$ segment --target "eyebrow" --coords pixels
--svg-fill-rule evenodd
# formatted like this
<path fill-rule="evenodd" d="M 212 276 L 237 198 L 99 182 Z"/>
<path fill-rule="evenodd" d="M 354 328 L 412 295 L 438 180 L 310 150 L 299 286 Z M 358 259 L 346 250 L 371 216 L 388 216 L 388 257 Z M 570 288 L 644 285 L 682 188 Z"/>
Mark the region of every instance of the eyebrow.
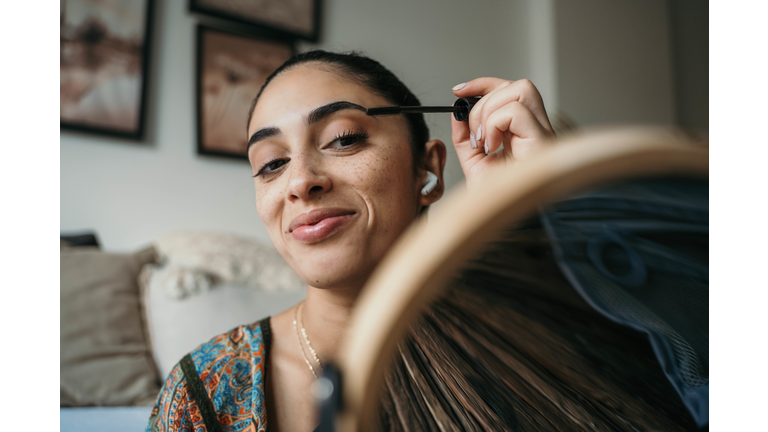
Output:
<path fill-rule="evenodd" d="M 365 112 L 366 108 L 354 103 L 346 101 L 339 101 L 321 106 L 312 110 L 307 117 L 307 124 L 310 125 L 319 122 L 333 114 L 341 110 L 352 109 Z M 265 127 L 255 132 L 250 138 L 246 149 L 246 153 L 251 145 L 255 144 L 260 141 L 281 134 L 280 129 L 275 127 Z"/>
<path fill-rule="evenodd" d="M 314 109 L 309 115 L 306 122 L 311 125 L 320 121 L 326 118 L 337 111 L 348 109 L 353 109 L 365 112 L 366 108 L 356 104 L 346 101 L 337 101 Z"/>
<path fill-rule="evenodd" d="M 267 127 L 259 130 L 253 134 L 250 138 L 247 146 L 246 151 L 250 148 L 250 146 L 260 141 L 270 137 L 278 135 L 281 133 L 279 129 L 275 127 Z"/>

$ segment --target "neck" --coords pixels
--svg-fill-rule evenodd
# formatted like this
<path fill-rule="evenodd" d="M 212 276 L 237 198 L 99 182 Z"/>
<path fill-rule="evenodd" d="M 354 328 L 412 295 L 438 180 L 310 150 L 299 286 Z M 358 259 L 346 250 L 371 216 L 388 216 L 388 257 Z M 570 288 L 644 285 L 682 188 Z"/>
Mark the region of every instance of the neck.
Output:
<path fill-rule="evenodd" d="M 308 286 L 306 299 L 303 309 L 303 322 L 309 338 L 321 361 L 334 360 L 335 354 L 338 353 L 346 333 L 353 307 L 361 288 L 333 289 L 321 289 Z"/>

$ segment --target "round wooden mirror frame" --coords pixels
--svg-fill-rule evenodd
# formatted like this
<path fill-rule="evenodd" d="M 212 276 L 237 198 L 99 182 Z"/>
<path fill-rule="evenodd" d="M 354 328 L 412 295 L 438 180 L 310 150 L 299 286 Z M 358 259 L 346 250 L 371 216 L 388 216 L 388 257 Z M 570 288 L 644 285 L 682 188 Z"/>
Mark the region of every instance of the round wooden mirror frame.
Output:
<path fill-rule="evenodd" d="M 362 292 L 354 311 L 347 340 L 337 362 L 343 377 L 342 411 L 336 420 L 336 430 L 348 432 L 362 430 L 375 419 L 377 403 L 385 371 L 392 359 L 397 343 L 420 313 L 440 292 L 453 272 L 474 254 L 500 230 L 535 213 L 540 206 L 598 186 L 632 178 L 673 174 L 684 176 L 704 178 L 708 176 L 709 151 L 706 146 L 692 143 L 685 135 L 674 129 L 649 127 L 637 127 L 598 131 L 561 141 L 528 160 L 495 170 L 472 189 L 455 194 L 426 220 L 419 221 L 397 242 L 376 270 Z"/>

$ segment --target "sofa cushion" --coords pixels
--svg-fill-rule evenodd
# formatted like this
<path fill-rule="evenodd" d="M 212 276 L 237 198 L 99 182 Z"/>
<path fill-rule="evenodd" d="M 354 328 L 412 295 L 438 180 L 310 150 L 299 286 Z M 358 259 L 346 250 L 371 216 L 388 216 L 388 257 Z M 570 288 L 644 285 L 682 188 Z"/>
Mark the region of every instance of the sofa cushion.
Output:
<path fill-rule="evenodd" d="M 182 298 L 204 292 L 220 283 L 227 283 L 263 291 L 300 291 L 305 289 L 306 285 L 290 268 L 272 245 L 253 239 L 230 234 L 205 232 L 176 232 L 165 236 L 153 244 L 164 265 L 165 285 L 170 295 L 177 298 Z M 188 284 L 183 279 L 193 278 Z"/>
<path fill-rule="evenodd" d="M 304 299 L 306 295 L 306 286 L 298 290 L 268 290 L 258 289 L 232 282 L 223 282 L 214 285 L 209 289 L 181 298 L 171 295 L 166 286 L 166 267 L 149 265 L 145 267 L 140 281 L 144 313 L 154 357 L 162 377 L 166 377 L 183 356 L 213 337 L 226 332 L 240 325 L 252 323 L 287 309 Z M 187 269 L 191 273 L 201 272 L 195 269 Z"/>
<path fill-rule="evenodd" d="M 151 405 L 159 391 L 159 377 L 143 330 L 137 279 L 143 265 L 156 262 L 156 253 L 152 248 L 133 254 L 121 254 L 105 253 L 93 247 L 60 249 L 60 406 L 106 406 Z"/>
<path fill-rule="evenodd" d="M 135 432 L 145 430 L 153 407 L 88 407 L 60 408 L 60 432 Z"/>

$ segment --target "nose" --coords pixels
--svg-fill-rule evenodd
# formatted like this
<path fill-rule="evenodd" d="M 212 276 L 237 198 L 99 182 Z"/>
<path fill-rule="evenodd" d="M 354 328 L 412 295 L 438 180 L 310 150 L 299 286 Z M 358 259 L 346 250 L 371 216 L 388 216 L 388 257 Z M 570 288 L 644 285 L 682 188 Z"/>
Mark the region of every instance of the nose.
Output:
<path fill-rule="evenodd" d="M 331 190 L 332 184 L 330 177 L 324 173 L 321 164 L 312 157 L 304 155 L 292 158 L 290 165 L 290 175 L 288 187 L 288 199 L 292 202 L 296 202 L 301 200 L 306 201 L 317 199 L 324 194 Z"/>

